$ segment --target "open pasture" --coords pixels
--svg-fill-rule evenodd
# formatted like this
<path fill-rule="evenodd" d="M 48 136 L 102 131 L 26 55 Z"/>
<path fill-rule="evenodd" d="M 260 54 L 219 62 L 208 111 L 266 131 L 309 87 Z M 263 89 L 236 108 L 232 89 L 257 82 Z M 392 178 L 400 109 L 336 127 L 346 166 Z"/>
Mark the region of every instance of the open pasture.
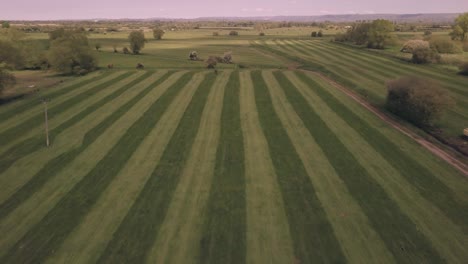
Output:
<path fill-rule="evenodd" d="M 0 108 L 0 263 L 311 263 L 315 262 L 352 263 L 462 263 L 468 259 L 468 185 L 466 177 L 415 142 L 389 126 L 314 73 L 293 70 L 224 68 L 217 72 L 188 68 L 159 69 L 155 66 L 143 71 L 124 69 L 102 71 L 67 81 L 49 90 L 40 92 L 41 97 L 50 98 L 49 108 L 50 148 L 44 146 L 42 104 L 35 98 L 27 98 Z M 430 69 L 396 65 L 394 61 L 362 53 L 359 60 L 348 48 L 317 41 L 280 40 L 262 43 L 273 49 L 319 62 L 331 72 L 377 100 L 383 100 L 383 81 L 408 71 L 438 79 L 463 103 L 467 100 L 460 78 L 447 77 Z M 466 104 L 459 103 L 451 112 L 455 117 L 446 123 L 457 129 L 457 120 L 466 119 Z M 277 58 L 271 57 L 266 65 L 272 65 Z"/>

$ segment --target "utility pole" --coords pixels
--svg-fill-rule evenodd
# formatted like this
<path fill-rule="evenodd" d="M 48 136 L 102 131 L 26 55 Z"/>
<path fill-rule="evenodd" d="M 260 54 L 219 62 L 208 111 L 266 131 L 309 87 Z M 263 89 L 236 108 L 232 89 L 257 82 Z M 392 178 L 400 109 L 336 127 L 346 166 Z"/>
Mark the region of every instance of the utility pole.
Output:
<path fill-rule="evenodd" d="M 42 101 L 45 107 L 44 109 L 45 119 L 45 125 L 46 141 L 46 145 L 48 148 L 50 144 L 49 140 L 48 117 L 48 110 L 47 106 L 48 106 L 49 99 L 42 99 Z"/>

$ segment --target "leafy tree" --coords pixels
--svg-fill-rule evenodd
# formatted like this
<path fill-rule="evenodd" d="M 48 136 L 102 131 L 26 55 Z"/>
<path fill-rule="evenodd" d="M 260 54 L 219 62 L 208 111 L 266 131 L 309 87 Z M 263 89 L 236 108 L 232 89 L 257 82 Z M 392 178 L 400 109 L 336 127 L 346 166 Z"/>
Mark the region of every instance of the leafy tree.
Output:
<path fill-rule="evenodd" d="M 453 30 L 450 34 L 453 40 L 459 40 L 464 41 L 468 36 L 468 13 L 465 13 L 458 16 L 455 21 L 455 27 L 454 25 Z"/>
<path fill-rule="evenodd" d="M 4 89 L 15 84 L 16 80 L 16 78 L 10 73 L 2 67 L 0 67 L 0 94 L 2 93 Z"/>
<path fill-rule="evenodd" d="M 97 68 L 97 59 L 91 52 L 86 35 L 77 31 L 69 31 L 65 30 L 60 32 L 60 34 L 54 35 L 50 45 L 50 49 L 48 53 L 48 59 L 52 67 L 58 71 L 65 74 L 77 74 L 82 75 L 94 70 Z"/>
<path fill-rule="evenodd" d="M 236 31 L 230 31 L 229 36 L 237 36 L 240 34 Z"/>
<path fill-rule="evenodd" d="M 223 56 L 223 62 L 229 64 L 233 63 L 232 62 L 232 52 L 228 51 L 230 52 L 225 52 Z"/>
<path fill-rule="evenodd" d="M 100 43 L 96 43 L 95 46 L 96 51 L 99 51 L 101 48 L 102 47 Z"/>
<path fill-rule="evenodd" d="M 368 30 L 367 37 L 368 37 L 367 41 L 367 45 L 369 48 L 382 49 L 391 42 L 392 38 L 391 32 L 395 31 L 393 23 L 387 20 L 382 19 L 378 19 L 373 21 Z"/>
<path fill-rule="evenodd" d="M 318 34 L 317 32 L 317 37 L 323 37 L 323 31 L 321 30 L 319 30 Z"/>
<path fill-rule="evenodd" d="M 131 50 L 133 54 L 139 54 L 142 49 L 144 48 L 146 40 L 144 34 L 144 32 L 140 30 L 136 31 L 132 31 L 129 35 L 128 39 L 130 43 L 130 50 Z"/>
<path fill-rule="evenodd" d="M 259 35 L 260 36 L 265 36 L 265 33 L 264 32 L 260 32 Z"/>
<path fill-rule="evenodd" d="M 130 52 L 128 48 L 126 47 L 124 47 L 122 51 L 124 54 L 130 54 Z"/>
<path fill-rule="evenodd" d="M 159 28 L 155 28 L 154 30 L 153 28 L 153 35 L 156 40 L 161 40 L 164 34 L 165 34 L 164 30 L 163 30 Z"/>
<path fill-rule="evenodd" d="M 217 66 L 217 61 L 216 57 L 212 56 L 211 56 L 206 60 L 207 68 L 211 69 L 215 68 L 216 64 Z"/>
<path fill-rule="evenodd" d="M 449 106 L 453 104 L 453 100 L 448 95 L 446 90 L 442 89 L 438 83 L 434 81 L 417 77 L 404 77 L 399 79 L 391 81 L 387 83 L 387 89 L 386 108 L 391 112 L 409 121 L 418 126 L 427 126 L 432 124 Z"/>
<path fill-rule="evenodd" d="M 430 47 L 430 45 L 428 41 L 420 40 L 408 40 L 403 46 L 400 51 L 406 53 L 413 53 L 413 51 L 417 48 L 425 48 L 429 49 Z"/>
<path fill-rule="evenodd" d="M 461 48 L 458 46 L 452 41 L 448 39 L 442 38 L 432 38 L 429 45 L 439 53 L 454 54 L 463 52 Z"/>
<path fill-rule="evenodd" d="M 317 37 L 317 33 L 318 32 L 314 31 L 311 33 L 311 37 Z"/>

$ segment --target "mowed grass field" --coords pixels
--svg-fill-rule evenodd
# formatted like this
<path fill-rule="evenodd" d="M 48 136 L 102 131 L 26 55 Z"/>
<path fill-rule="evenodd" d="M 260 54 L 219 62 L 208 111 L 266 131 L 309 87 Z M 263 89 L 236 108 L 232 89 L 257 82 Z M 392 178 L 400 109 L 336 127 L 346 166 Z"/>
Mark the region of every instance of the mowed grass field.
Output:
<path fill-rule="evenodd" d="M 468 182 L 465 176 L 409 138 L 392 128 L 316 74 L 302 71 L 263 69 L 242 70 L 220 69 L 217 75 L 210 71 L 188 68 L 102 71 L 67 81 L 39 95 L 49 99 L 49 122 L 51 146 L 46 149 L 43 131 L 43 106 L 35 96 L 0 107 L 0 263 L 323 263 L 464 263 L 468 258 Z M 379 62 L 386 69 L 360 75 L 357 70 L 374 61 L 365 57 L 359 62 L 345 49 L 320 42 L 298 41 L 281 41 L 273 48 L 314 58 L 334 60 L 342 70 L 336 72 L 337 76 L 362 81 L 361 87 L 377 98 L 384 93 L 375 88 L 389 75 L 395 75 L 402 69 L 389 62 Z M 447 82 L 452 93 L 460 95 L 457 100 L 466 100 L 458 78 L 449 79 L 422 67 L 418 72 Z M 326 49 L 337 49 L 335 56 L 327 55 Z M 344 66 L 352 64 L 357 68 L 353 71 Z M 461 115 L 465 105 L 458 105 Z"/>
<path fill-rule="evenodd" d="M 271 39 L 263 41 L 253 41 L 254 45 L 282 56 L 300 60 L 306 69 L 317 70 L 325 74 L 359 93 L 375 104 L 380 105 L 384 103 L 387 92 L 385 82 L 405 76 L 417 76 L 437 81 L 450 95 L 456 102 L 436 124 L 448 135 L 452 137 L 458 137 L 463 134 L 463 129 L 468 127 L 468 78 L 431 66 L 410 64 L 396 59 L 382 56 L 365 50 L 353 48 L 340 44 L 330 42 L 326 40 L 304 40 Z"/>

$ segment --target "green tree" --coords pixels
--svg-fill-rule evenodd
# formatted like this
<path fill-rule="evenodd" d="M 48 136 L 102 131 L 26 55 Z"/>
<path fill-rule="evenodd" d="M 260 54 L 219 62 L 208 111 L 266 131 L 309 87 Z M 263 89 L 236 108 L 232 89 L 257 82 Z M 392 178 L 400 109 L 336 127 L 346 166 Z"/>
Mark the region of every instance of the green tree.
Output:
<path fill-rule="evenodd" d="M 387 83 L 387 89 L 386 108 L 393 113 L 409 121 L 418 126 L 424 126 L 431 125 L 449 106 L 453 104 L 453 100 L 448 95 L 445 89 L 442 89 L 438 83 L 432 80 L 418 77 L 404 77 L 399 79 L 391 81 Z"/>
<path fill-rule="evenodd" d="M 314 31 L 311 33 L 311 37 L 317 37 L 317 33 L 318 32 Z"/>
<path fill-rule="evenodd" d="M 323 37 L 323 31 L 321 30 L 319 30 L 318 34 L 317 32 L 317 37 Z"/>
<path fill-rule="evenodd" d="M 165 34 L 164 30 L 163 30 L 159 28 L 155 28 L 154 30 L 153 28 L 153 37 L 157 40 L 161 40 L 164 34 Z"/>
<path fill-rule="evenodd" d="M 368 37 L 367 41 L 367 45 L 369 48 L 384 49 L 386 45 L 387 45 L 392 41 L 392 37 L 391 33 L 394 31 L 394 27 L 393 23 L 387 20 L 382 19 L 378 19 L 373 21 L 370 26 L 368 30 L 367 37 Z"/>
<path fill-rule="evenodd" d="M 465 13 L 458 16 L 455 21 L 455 27 L 454 25 L 453 30 L 450 34 L 453 40 L 459 40 L 464 41 L 468 36 L 468 13 Z"/>
<path fill-rule="evenodd" d="M 94 70 L 97 68 L 97 58 L 92 54 L 91 49 L 88 44 L 87 36 L 77 31 L 65 31 L 60 36 L 56 36 L 51 42 L 48 54 L 48 60 L 52 67 L 58 71 L 65 74 L 77 74 L 82 75 Z"/>
<path fill-rule="evenodd" d="M 135 54 L 139 54 L 142 49 L 144 48 L 146 40 L 143 31 L 132 31 L 129 35 L 128 39 L 130 43 L 130 48 L 134 55 Z"/>

